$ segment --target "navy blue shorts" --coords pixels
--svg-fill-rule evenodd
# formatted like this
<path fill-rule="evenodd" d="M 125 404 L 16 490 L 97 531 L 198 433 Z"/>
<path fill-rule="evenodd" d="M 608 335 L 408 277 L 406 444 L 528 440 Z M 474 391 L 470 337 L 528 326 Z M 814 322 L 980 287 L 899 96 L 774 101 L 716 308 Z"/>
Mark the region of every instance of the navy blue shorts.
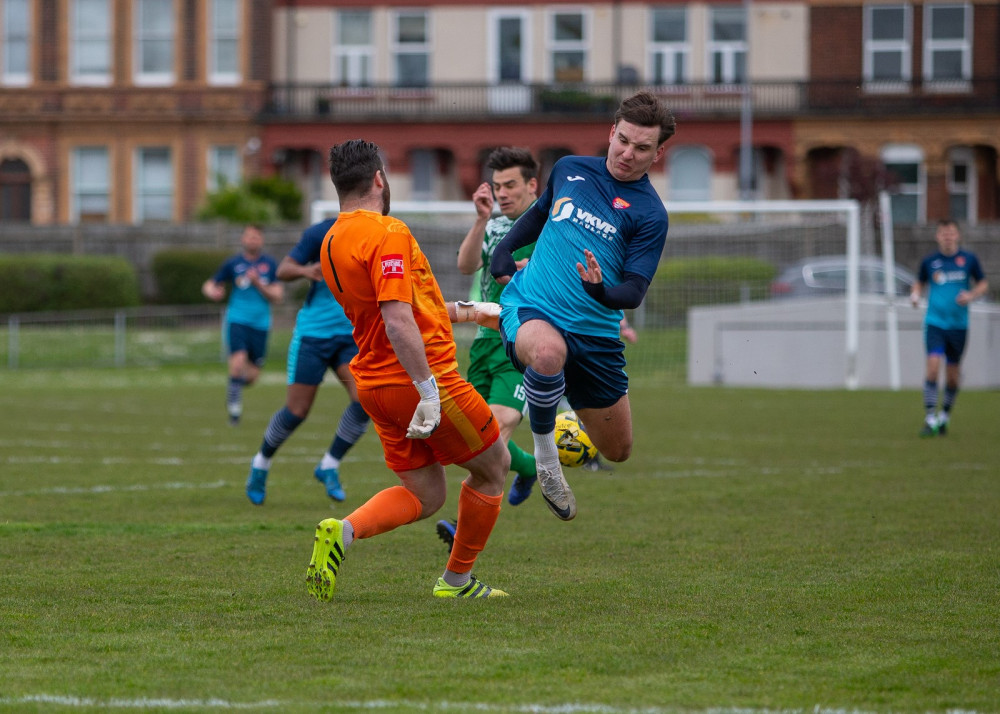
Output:
<path fill-rule="evenodd" d="M 536 309 L 523 307 L 518 309 L 516 315 L 518 327 L 531 319 L 540 319 L 551 325 L 563 338 L 567 346 L 567 359 L 564 368 L 566 386 L 565 397 L 573 409 L 592 408 L 596 409 L 610 407 L 619 401 L 628 392 L 628 378 L 625 371 L 624 343 L 618 338 L 595 337 L 570 333 L 553 324 L 549 318 Z M 514 342 L 508 340 L 502 324 L 500 331 L 506 353 L 514 366 L 523 373 L 526 368 L 517 358 Z"/>
<path fill-rule="evenodd" d="M 328 368 L 334 370 L 343 364 L 348 363 L 359 352 L 352 336 L 348 334 L 324 338 L 294 336 L 289 346 L 287 366 L 287 384 L 321 385 Z"/>
<path fill-rule="evenodd" d="M 254 328 L 238 323 L 230 323 L 228 329 L 228 341 L 229 353 L 233 354 L 240 351 L 245 351 L 248 356 L 248 361 L 259 367 L 264 364 L 267 352 L 268 331 Z"/>
<path fill-rule="evenodd" d="M 959 364 L 965 348 L 968 331 L 964 329 L 945 329 L 930 325 L 925 325 L 925 347 L 928 355 L 944 355 L 948 364 Z"/>

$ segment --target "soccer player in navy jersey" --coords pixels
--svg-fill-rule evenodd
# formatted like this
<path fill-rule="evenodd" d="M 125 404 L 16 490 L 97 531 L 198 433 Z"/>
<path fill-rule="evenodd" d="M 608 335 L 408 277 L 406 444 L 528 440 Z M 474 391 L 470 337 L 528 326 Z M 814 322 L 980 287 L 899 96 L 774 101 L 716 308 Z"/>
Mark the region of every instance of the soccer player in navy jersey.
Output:
<path fill-rule="evenodd" d="M 322 242 L 336 219 L 329 219 L 307 227 L 298 242 L 277 267 L 277 277 L 285 282 L 305 278 L 312 282 L 304 303 L 298 312 L 287 361 L 287 388 L 285 405 L 272 415 L 258 452 L 253 458 L 246 486 L 247 497 L 256 505 L 263 503 L 266 493 L 266 481 L 274 454 L 308 415 L 327 370 L 332 370 L 347 392 L 350 402 L 341 415 L 334 439 L 314 470 L 314 477 L 324 485 L 328 496 L 335 501 L 343 501 L 346 496 L 339 477 L 339 465 L 346 453 L 363 436 L 370 419 L 359 402 L 357 389 L 349 368 L 350 361 L 358 352 L 353 336 L 352 325 L 324 281 L 319 260 Z"/>
<path fill-rule="evenodd" d="M 265 361 L 271 321 L 271 305 L 284 299 L 284 287 L 276 278 L 276 261 L 270 256 L 263 253 L 264 236 L 258 226 L 250 225 L 245 227 L 241 237 L 242 252 L 226 260 L 213 277 L 203 283 L 202 292 L 208 299 L 218 302 L 225 298 L 227 283 L 232 285 L 226 313 L 226 330 L 229 353 L 228 365 L 229 379 L 227 390 L 226 405 L 231 425 L 238 424 L 242 414 L 242 390 L 255 382 Z"/>
<path fill-rule="evenodd" d="M 630 457 L 633 440 L 624 350 L 619 331 L 624 309 L 634 309 L 641 303 L 661 257 L 669 224 L 664 205 L 648 179 L 647 170 L 664 155 L 666 142 L 676 131 L 671 112 L 652 94 L 643 90 L 623 100 L 614 118 L 606 157 L 567 156 L 555 163 L 543 195 L 521 216 L 495 250 L 489 271 L 498 282 L 507 285 L 502 294 L 501 333 L 509 358 L 523 372 L 540 489 L 549 508 L 564 521 L 576 517 L 576 500 L 563 474 L 553 436 L 559 401 L 564 395 L 602 455 L 618 463 Z M 537 239 L 536 251 L 523 269 L 518 270 L 512 253 Z"/>
<path fill-rule="evenodd" d="M 959 386 L 961 360 L 967 339 L 969 304 L 987 293 L 988 283 L 976 254 L 959 248 L 960 234 L 956 223 L 948 218 L 938 222 L 935 236 L 939 250 L 923 259 L 918 272 L 918 282 L 914 284 L 910 297 L 913 306 L 917 307 L 922 294 L 927 288 L 927 307 L 924 323 L 925 344 L 927 353 L 925 382 L 923 391 L 925 421 L 919 436 L 926 437 L 946 434 Z M 945 361 L 945 386 L 941 411 L 936 413 L 938 402 L 938 384 L 942 357 Z"/>

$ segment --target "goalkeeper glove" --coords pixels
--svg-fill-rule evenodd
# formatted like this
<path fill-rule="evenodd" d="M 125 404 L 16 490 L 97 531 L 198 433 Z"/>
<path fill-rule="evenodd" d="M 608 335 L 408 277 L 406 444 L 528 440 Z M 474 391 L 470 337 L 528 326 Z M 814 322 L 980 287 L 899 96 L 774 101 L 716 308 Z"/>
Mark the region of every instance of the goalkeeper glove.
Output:
<path fill-rule="evenodd" d="M 463 322 L 474 321 L 480 325 L 497 329 L 501 308 L 499 304 L 491 302 L 461 301 L 456 301 L 456 322 Z"/>
<path fill-rule="evenodd" d="M 405 435 L 409 438 L 421 439 L 428 438 L 440 424 L 441 412 L 440 397 L 434 376 L 422 382 L 413 382 L 421 397 L 417 405 Z"/>

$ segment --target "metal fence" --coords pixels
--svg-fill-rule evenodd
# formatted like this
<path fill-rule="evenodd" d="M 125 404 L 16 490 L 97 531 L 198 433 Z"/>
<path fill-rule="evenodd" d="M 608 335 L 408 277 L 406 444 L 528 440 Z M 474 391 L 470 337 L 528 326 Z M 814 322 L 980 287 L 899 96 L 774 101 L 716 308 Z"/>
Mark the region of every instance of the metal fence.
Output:
<path fill-rule="evenodd" d="M 9 369 L 28 368 L 157 366 L 173 363 L 203 363 L 225 359 L 221 327 L 225 309 L 214 306 L 166 307 L 17 314 L 8 316 L 0 326 L 0 363 Z"/>

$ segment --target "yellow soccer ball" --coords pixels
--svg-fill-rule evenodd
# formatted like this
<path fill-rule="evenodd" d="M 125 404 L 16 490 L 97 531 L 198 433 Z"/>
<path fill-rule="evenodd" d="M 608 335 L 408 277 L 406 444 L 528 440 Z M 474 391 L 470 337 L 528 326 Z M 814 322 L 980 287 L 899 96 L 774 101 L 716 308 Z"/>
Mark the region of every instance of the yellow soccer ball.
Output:
<path fill-rule="evenodd" d="M 556 419 L 554 437 L 561 464 L 567 467 L 578 467 L 597 456 L 598 452 L 592 441 L 586 433 L 574 412 L 568 411 L 557 415 Z"/>

